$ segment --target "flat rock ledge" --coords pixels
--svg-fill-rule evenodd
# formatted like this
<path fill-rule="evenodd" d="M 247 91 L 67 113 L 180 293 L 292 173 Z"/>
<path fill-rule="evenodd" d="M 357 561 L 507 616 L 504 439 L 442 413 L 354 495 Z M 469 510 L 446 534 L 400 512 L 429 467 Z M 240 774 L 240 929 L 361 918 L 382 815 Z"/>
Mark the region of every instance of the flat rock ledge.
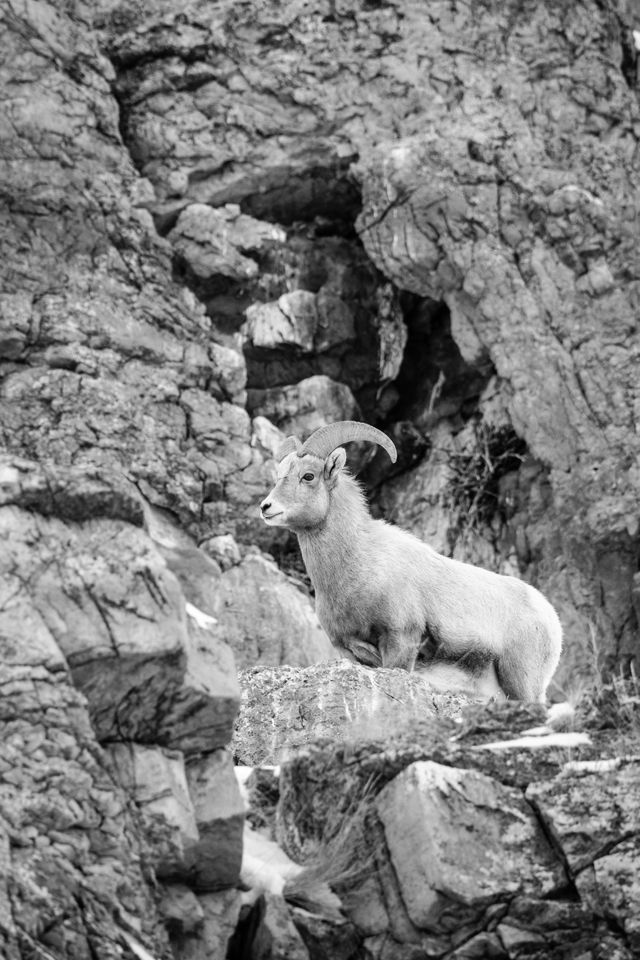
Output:
<path fill-rule="evenodd" d="M 421 674 L 392 669 L 369 669 L 345 660 L 318 664 L 308 667 L 253 668 L 240 672 L 241 705 L 235 728 L 232 748 L 237 762 L 251 766 L 279 763 L 293 754 L 298 749 L 316 741 L 326 739 L 334 742 L 367 740 L 411 723 L 412 719 L 437 718 L 448 720 L 459 715 L 468 698 L 462 695 L 436 692 Z"/>

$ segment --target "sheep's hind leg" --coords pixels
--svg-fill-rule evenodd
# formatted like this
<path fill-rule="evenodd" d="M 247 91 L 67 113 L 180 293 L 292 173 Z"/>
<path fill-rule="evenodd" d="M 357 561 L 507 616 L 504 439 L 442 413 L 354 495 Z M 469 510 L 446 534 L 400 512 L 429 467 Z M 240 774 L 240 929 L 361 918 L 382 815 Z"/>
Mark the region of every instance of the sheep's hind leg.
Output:
<path fill-rule="evenodd" d="M 527 702 L 545 703 L 547 688 L 557 665 L 561 646 L 561 627 L 554 612 L 550 609 L 554 616 L 547 622 L 527 623 L 513 633 L 508 644 L 496 660 L 496 669 L 500 685 L 507 697 Z"/>
<path fill-rule="evenodd" d="M 496 663 L 496 672 L 500 686 L 507 698 L 532 703 L 532 702 L 545 703 L 547 681 L 541 667 L 536 663 L 532 664 L 524 657 L 513 651 L 509 651 L 499 657 Z"/>

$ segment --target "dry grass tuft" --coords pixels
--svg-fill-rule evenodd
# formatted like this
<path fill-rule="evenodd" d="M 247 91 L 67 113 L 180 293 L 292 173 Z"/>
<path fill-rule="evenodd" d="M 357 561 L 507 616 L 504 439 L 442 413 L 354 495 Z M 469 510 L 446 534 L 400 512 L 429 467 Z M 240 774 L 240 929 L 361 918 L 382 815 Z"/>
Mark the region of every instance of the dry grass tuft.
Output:
<path fill-rule="evenodd" d="M 527 452 L 526 443 L 509 427 L 493 428 L 481 422 L 475 426 L 476 444 L 473 451 L 453 454 L 450 459 L 451 478 L 449 483 L 446 506 L 450 509 L 453 521 L 450 531 L 451 547 L 471 534 L 477 534 L 492 523 L 495 516 L 500 510 L 500 496 L 499 481 L 506 474 L 518 469 Z"/>
<path fill-rule="evenodd" d="M 611 729 L 640 737 L 640 680 L 632 666 L 629 676 L 615 675 L 606 682 L 599 683 L 596 688 L 586 693 L 578 705 L 578 713 L 582 715 L 584 725 L 593 729 Z"/>
<path fill-rule="evenodd" d="M 367 840 L 366 820 L 371 801 L 376 792 L 372 784 L 344 814 L 339 828 L 335 834 L 325 842 L 314 858 L 307 862 L 301 872 L 287 881 L 283 893 L 287 902 L 320 915 L 331 917 L 341 916 L 339 898 L 333 890 L 353 889 L 375 870 L 375 854 Z"/>

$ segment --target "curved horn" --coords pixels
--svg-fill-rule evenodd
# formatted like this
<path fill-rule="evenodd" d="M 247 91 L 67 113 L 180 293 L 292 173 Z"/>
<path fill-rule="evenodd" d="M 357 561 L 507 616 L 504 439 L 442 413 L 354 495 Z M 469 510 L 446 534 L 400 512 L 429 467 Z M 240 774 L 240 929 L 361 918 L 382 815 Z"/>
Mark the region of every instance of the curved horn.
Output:
<path fill-rule="evenodd" d="M 288 436 L 279 446 L 276 452 L 276 458 L 277 462 L 281 462 L 287 455 L 293 452 L 300 452 L 301 448 L 301 443 L 295 436 Z"/>
<path fill-rule="evenodd" d="M 298 452 L 299 456 L 310 453 L 324 459 L 336 448 L 349 441 L 368 441 L 383 446 L 393 463 L 397 461 L 397 452 L 394 444 L 383 432 L 368 424 L 355 421 L 340 421 L 320 428 L 307 439 Z"/>

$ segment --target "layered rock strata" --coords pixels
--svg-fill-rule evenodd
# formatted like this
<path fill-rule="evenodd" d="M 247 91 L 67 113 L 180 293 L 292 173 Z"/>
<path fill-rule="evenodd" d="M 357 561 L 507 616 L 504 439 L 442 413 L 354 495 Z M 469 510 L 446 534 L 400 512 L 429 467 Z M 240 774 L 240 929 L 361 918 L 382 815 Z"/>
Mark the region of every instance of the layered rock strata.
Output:
<path fill-rule="evenodd" d="M 631 594 L 638 561 L 638 451 L 632 422 L 637 396 L 637 263 L 635 155 L 639 120 L 630 14 L 626 8 L 586 2 L 566 7 L 439 3 L 362 8 L 357 4 L 245 8 L 222 4 L 212 22 L 194 0 L 176 12 L 160 1 L 140 14 L 110 6 L 101 20 L 106 45 L 117 72 L 124 136 L 139 171 L 153 183 L 155 196 L 148 204 L 161 231 L 176 239 L 190 210 L 203 204 L 239 225 L 224 230 L 259 266 L 240 282 L 220 267 L 217 283 L 192 283 L 217 327 L 245 338 L 250 405 L 287 425 L 308 425 L 295 411 L 310 377 L 326 376 L 350 390 L 367 419 L 407 422 L 426 436 L 432 453 L 382 501 L 389 516 L 418 530 L 439 524 L 443 549 L 528 578 L 547 591 L 563 612 L 568 641 L 562 687 L 575 675 L 631 662 L 637 653 L 637 626 Z M 359 316 L 342 270 L 349 256 L 369 306 L 368 321 Z M 248 242 L 240 216 L 264 221 Z M 355 409 L 346 393 L 344 416 Z M 478 399 L 491 380 L 491 398 Z M 365 282 L 363 248 L 370 260 Z"/>
<path fill-rule="evenodd" d="M 278 429 L 305 431 L 330 419 L 358 416 L 380 423 L 397 439 L 401 455 L 395 477 L 374 460 L 365 476 L 378 491 L 377 508 L 454 555 L 532 579 L 559 605 L 568 636 L 560 686 L 633 661 L 637 654 L 638 575 L 637 314 L 637 76 L 627 8 L 583 0 L 577 4 L 359 4 L 209 4 L 28 3 L 16 0 L 2 9 L 0 392 L 3 729 L 0 739 L 0 938 L 9 958 L 46 952 L 57 957 L 224 956 L 237 919 L 242 810 L 226 750 L 239 697 L 230 646 L 247 662 L 306 664 L 328 652 L 304 593 L 253 548 L 286 556 L 291 542 L 261 524 L 255 507 L 269 487 Z M 417 820 L 426 802 L 448 823 L 440 798 L 452 794 L 473 830 L 473 794 L 488 797 L 487 809 L 510 811 L 538 873 L 514 893 L 513 874 L 487 875 L 495 912 L 472 890 L 456 889 L 453 900 L 466 906 L 468 945 L 451 940 L 444 873 L 433 881 L 434 914 L 417 915 L 410 880 L 398 891 L 388 839 L 379 854 L 391 910 L 348 926 L 333 955 L 349 951 L 354 924 L 367 933 L 370 954 L 444 946 L 456 956 L 562 950 L 572 938 L 609 957 L 637 950 L 634 829 L 618 790 L 635 795 L 634 764 L 565 771 L 551 782 L 532 775 L 527 808 L 497 768 L 519 765 L 490 753 L 474 776 L 452 775 L 446 754 L 411 755 L 376 807 L 380 839 L 407 797 Z M 615 826 L 592 823 L 597 844 L 581 850 L 561 799 L 588 786 Z M 562 888 L 529 809 L 560 847 L 567 886 Z M 318 950 L 322 923 L 308 919 L 295 950 Z M 278 902 L 264 903 L 271 932 L 289 923 Z"/>

